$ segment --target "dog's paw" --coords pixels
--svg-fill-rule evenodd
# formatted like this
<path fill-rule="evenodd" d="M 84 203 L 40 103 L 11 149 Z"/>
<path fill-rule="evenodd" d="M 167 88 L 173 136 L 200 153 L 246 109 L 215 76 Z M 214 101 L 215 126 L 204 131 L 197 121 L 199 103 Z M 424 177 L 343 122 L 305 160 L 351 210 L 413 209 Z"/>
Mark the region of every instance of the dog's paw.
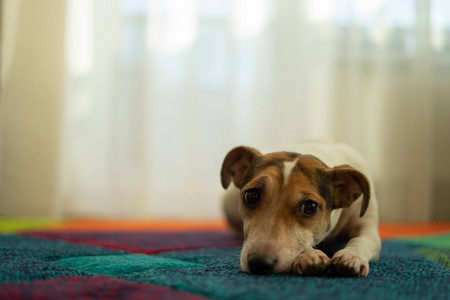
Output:
<path fill-rule="evenodd" d="M 345 251 L 344 249 L 340 251 L 336 252 L 331 261 L 331 267 L 335 272 L 341 276 L 352 277 L 366 277 L 369 272 L 369 263 L 358 256 L 351 253 Z"/>
<path fill-rule="evenodd" d="M 297 257 L 293 263 L 292 270 L 294 274 L 310 276 L 320 276 L 324 274 L 328 269 L 330 265 L 330 258 L 325 254 L 321 251 L 316 249 L 311 249 L 311 250 L 304 252 Z"/>

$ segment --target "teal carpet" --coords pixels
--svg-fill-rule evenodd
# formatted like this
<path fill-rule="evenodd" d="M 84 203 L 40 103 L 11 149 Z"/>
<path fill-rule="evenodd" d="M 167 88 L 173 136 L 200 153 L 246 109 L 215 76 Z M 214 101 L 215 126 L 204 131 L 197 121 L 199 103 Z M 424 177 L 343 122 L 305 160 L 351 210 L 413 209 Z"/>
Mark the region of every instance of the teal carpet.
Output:
<path fill-rule="evenodd" d="M 186 299 L 344 299 L 431 299 L 450 299 L 450 235 L 442 235 L 410 240 L 384 240 L 380 260 L 370 265 L 370 272 L 368 278 L 340 278 L 330 271 L 323 277 L 302 277 L 291 275 L 275 275 L 263 276 L 245 274 L 239 267 L 240 242 L 226 232 L 196 232 L 182 233 L 162 233 L 158 232 L 136 233 L 85 233 L 37 232 L 24 235 L 12 234 L 0 234 L 0 299 Z"/>

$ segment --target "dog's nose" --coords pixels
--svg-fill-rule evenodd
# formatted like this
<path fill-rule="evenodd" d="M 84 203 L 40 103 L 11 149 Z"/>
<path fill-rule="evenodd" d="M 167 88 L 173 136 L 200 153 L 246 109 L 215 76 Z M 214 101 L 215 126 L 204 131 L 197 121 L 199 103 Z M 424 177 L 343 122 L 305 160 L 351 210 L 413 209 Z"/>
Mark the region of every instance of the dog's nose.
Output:
<path fill-rule="evenodd" d="M 272 273 L 273 270 L 276 262 L 276 257 L 266 255 L 250 254 L 248 256 L 248 263 L 249 269 L 251 273 L 260 274 L 268 274 Z"/>

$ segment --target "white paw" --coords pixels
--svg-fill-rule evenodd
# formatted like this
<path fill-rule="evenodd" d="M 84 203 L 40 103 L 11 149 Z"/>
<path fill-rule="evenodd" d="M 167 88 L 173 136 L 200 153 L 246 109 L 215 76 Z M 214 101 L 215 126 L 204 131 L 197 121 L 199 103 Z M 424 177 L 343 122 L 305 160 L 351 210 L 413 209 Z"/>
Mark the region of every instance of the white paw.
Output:
<path fill-rule="evenodd" d="M 299 255 L 294 261 L 292 266 L 292 270 L 294 274 L 310 276 L 320 276 L 324 274 L 328 269 L 330 265 L 330 258 L 325 254 L 321 251 L 316 249 L 311 249 Z"/>
<path fill-rule="evenodd" d="M 331 266 L 334 271 L 341 276 L 354 277 L 366 277 L 369 272 L 369 263 L 358 256 L 344 250 L 336 252 L 331 261 Z"/>

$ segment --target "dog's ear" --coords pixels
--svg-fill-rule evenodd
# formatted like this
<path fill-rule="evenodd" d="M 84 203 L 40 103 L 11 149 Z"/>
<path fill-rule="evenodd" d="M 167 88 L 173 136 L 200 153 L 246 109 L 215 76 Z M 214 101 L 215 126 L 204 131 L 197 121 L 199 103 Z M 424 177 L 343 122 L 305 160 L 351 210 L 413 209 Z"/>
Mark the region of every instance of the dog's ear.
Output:
<path fill-rule="evenodd" d="M 253 148 L 241 146 L 231 150 L 227 155 L 224 160 L 221 171 L 221 179 L 222 185 L 226 190 L 232 179 L 236 187 L 242 188 L 243 184 L 244 178 L 248 169 L 255 159 L 262 155 L 259 151 Z"/>
<path fill-rule="evenodd" d="M 347 165 L 342 165 L 333 168 L 328 171 L 331 180 L 332 196 L 332 204 L 333 208 L 343 208 L 348 207 L 363 194 L 363 198 L 361 206 L 360 217 L 362 217 L 365 213 L 369 204 L 370 196 L 370 187 L 369 182 L 365 175 L 353 168 Z"/>

